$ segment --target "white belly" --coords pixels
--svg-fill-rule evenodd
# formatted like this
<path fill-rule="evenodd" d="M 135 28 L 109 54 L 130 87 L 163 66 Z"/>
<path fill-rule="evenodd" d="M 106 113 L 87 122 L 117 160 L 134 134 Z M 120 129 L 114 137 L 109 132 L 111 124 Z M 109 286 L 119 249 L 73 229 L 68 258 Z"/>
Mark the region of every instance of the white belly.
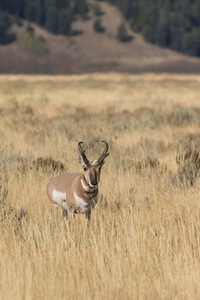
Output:
<path fill-rule="evenodd" d="M 67 209 L 66 202 L 66 193 L 59 192 L 55 190 L 53 192 L 53 199 L 55 203 L 62 207 L 63 210 L 66 210 Z"/>

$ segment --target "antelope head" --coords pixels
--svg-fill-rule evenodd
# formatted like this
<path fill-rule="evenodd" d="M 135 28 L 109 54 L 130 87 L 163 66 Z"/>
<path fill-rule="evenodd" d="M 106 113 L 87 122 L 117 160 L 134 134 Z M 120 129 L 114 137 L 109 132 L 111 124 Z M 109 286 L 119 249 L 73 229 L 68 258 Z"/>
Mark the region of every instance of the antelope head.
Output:
<path fill-rule="evenodd" d="M 91 188 L 96 188 L 100 179 L 100 176 L 101 168 L 105 161 L 105 158 L 109 155 L 108 150 L 108 143 L 105 141 L 101 141 L 105 144 L 105 148 L 98 160 L 88 160 L 81 146 L 81 144 L 84 142 L 79 142 L 78 147 L 80 154 L 80 156 L 79 156 L 81 164 L 83 168 L 83 175 L 85 180 Z"/>

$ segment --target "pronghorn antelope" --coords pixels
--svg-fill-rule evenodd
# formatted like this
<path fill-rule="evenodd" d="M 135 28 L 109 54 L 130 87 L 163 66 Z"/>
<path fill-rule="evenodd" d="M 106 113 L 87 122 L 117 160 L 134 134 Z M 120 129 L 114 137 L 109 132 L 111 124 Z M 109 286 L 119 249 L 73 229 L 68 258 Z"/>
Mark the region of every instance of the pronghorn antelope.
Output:
<path fill-rule="evenodd" d="M 108 144 L 106 141 L 102 141 L 106 145 L 104 150 L 98 160 L 88 160 L 81 146 L 82 142 L 78 142 L 78 148 L 80 153 L 79 158 L 83 168 L 83 173 L 66 173 L 58 176 L 54 178 L 48 183 L 47 188 L 47 194 L 51 201 L 53 206 L 56 210 L 59 205 L 63 210 L 63 215 L 68 216 L 68 212 L 71 212 L 74 220 L 75 213 L 84 213 L 89 221 L 90 220 L 91 214 L 91 209 L 97 204 L 98 196 L 98 185 L 100 178 L 100 174 L 101 168 L 105 161 L 105 158 L 109 155 L 108 150 Z"/>

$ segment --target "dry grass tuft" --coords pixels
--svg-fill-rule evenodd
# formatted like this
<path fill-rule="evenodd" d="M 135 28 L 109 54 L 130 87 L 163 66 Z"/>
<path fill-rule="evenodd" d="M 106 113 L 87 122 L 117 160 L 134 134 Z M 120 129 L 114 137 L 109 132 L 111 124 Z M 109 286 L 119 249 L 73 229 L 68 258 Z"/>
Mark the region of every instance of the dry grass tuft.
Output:
<path fill-rule="evenodd" d="M 196 151 L 191 149 L 192 148 L 188 148 L 186 151 L 181 153 L 182 154 L 177 154 L 176 159 L 176 161 L 178 165 L 178 176 L 182 183 L 189 183 L 192 185 L 194 185 L 194 183 L 197 177 L 199 176 L 200 162 L 199 152 Z"/>
<path fill-rule="evenodd" d="M 41 171 L 49 173 L 55 172 L 60 173 L 64 173 L 65 171 L 65 166 L 62 162 L 58 161 L 55 160 L 50 157 L 45 158 L 41 157 L 38 158 L 32 162 L 33 166 L 37 171 Z"/>

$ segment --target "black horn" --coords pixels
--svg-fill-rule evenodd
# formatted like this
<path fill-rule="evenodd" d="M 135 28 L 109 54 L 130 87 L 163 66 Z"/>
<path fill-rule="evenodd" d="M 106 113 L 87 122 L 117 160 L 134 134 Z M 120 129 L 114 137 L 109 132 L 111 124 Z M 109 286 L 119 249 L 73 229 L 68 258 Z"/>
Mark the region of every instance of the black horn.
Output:
<path fill-rule="evenodd" d="M 85 154 L 85 150 L 84 152 L 81 146 L 81 145 L 83 142 L 82 141 L 78 143 L 78 148 L 81 156 L 85 164 L 88 165 L 89 164 L 89 160 L 87 158 Z"/>
<path fill-rule="evenodd" d="M 99 163 L 97 164 L 102 164 L 102 163 L 104 160 L 109 154 L 108 152 L 107 154 L 108 150 L 108 143 L 106 141 L 102 140 L 101 142 L 105 143 L 105 145 L 106 145 L 104 150 L 97 162 Z"/>

